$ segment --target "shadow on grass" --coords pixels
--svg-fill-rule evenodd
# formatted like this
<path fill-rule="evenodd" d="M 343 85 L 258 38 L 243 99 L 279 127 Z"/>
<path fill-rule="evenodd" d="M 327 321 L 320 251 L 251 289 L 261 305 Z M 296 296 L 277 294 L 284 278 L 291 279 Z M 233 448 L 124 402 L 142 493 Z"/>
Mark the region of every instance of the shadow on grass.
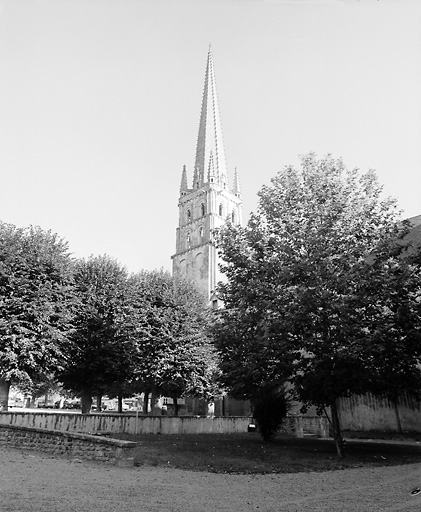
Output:
<path fill-rule="evenodd" d="M 264 443 L 258 434 L 254 433 L 241 434 L 138 435 L 122 435 L 117 437 L 138 442 L 135 454 L 135 465 L 144 465 L 177 468 L 187 470 L 221 473 L 255 474 L 304 472 L 336 470 L 359 467 L 369 467 L 404 464 L 421 462 L 421 447 L 374 443 L 353 441 L 346 446 L 346 457 L 338 460 L 333 440 L 309 439 L 299 439 L 280 435 L 271 443 Z"/>

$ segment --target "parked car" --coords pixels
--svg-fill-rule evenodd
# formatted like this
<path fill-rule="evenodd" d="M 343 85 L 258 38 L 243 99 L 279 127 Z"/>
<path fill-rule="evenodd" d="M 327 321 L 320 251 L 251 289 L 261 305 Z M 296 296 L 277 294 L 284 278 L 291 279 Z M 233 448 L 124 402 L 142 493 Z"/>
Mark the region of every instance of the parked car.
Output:
<path fill-rule="evenodd" d="M 56 407 L 54 408 L 71 409 L 80 409 L 81 405 L 80 400 L 76 399 L 66 399 L 62 402 L 61 400 L 56 401 L 54 405 Z"/>
<path fill-rule="evenodd" d="M 68 401 L 68 405 L 67 408 L 70 409 L 80 409 L 81 407 L 81 401 L 78 399 L 73 399 Z"/>
<path fill-rule="evenodd" d="M 93 403 L 91 407 L 91 411 L 98 411 L 98 408 L 96 403 Z M 103 403 L 101 405 L 101 409 L 99 410 L 104 411 L 107 409 L 107 405 Z"/>
<path fill-rule="evenodd" d="M 134 398 L 130 398 L 128 399 L 123 399 L 122 407 L 123 411 L 127 411 L 127 410 L 131 411 L 136 410 L 139 406 L 138 399 Z M 141 410 L 140 407 L 139 410 Z"/>
<path fill-rule="evenodd" d="M 64 400 L 60 399 L 62 400 L 57 400 L 54 405 L 55 408 L 58 409 L 67 409 L 71 408 L 71 404 L 68 400 Z"/>
<path fill-rule="evenodd" d="M 9 399 L 8 402 L 8 408 L 23 408 L 24 406 L 24 404 L 22 400 L 18 399 Z"/>
<path fill-rule="evenodd" d="M 38 399 L 36 403 L 37 408 L 54 408 L 55 406 L 54 402 L 51 400 L 44 401 L 46 400 L 44 399 Z"/>

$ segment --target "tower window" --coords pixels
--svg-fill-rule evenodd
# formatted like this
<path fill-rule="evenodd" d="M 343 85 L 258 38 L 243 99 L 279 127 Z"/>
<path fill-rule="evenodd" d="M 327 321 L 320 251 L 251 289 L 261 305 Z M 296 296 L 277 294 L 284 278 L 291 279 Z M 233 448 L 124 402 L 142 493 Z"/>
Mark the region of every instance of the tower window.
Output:
<path fill-rule="evenodd" d="M 191 237 L 189 232 L 186 236 L 186 248 L 189 249 L 190 249 L 191 245 Z"/>
<path fill-rule="evenodd" d="M 232 211 L 231 218 L 232 223 L 235 223 L 235 211 Z"/>
<path fill-rule="evenodd" d="M 223 211 L 222 204 L 220 204 L 219 207 L 219 216 L 222 216 L 223 215 Z"/>
<path fill-rule="evenodd" d="M 199 233 L 200 241 L 203 241 L 204 236 L 204 232 L 203 227 L 200 227 L 199 229 Z"/>
<path fill-rule="evenodd" d="M 190 222 L 191 220 L 191 212 L 189 208 L 187 211 L 187 221 Z"/>
<path fill-rule="evenodd" d="M 201 203 L 201 215 L 204 216 L 206 212 L 204 203 Z"/>

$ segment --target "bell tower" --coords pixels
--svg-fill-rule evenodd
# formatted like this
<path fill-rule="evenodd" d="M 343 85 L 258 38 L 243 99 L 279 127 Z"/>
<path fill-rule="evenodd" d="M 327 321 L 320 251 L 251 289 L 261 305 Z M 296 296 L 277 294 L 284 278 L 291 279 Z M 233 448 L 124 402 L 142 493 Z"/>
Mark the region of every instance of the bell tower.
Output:
<path fill-rule="evenodd" d="M 179 223 L 176 233 L 176 253 L 172 256 L 173 264 L 173 274 L 179 274 L 195 282 L 210 301 L 217 305 L 217 299 L 214 293 L 216 285 L 222 278 L 218 268 L 219 258 L 212 237 L 212 231 L 229 221 L 240 225 L 242 221 L 242 204 L 238 172 L 235 168 L 232 186 L 230 188 L 225 156 L 220 115 L 217 97 L 214 67 L 211 51 L 209 47 L 198 135 L 192 187 L 188 188 L 188 180 L 186 166 L 183 167 L 179 201 Z"/>

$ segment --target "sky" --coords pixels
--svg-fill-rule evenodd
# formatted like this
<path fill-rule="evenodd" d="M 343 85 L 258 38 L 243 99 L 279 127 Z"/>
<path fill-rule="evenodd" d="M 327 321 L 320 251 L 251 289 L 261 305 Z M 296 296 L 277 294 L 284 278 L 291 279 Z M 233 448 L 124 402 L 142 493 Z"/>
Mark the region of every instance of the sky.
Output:
<path fill-rule="evenodd" d="M 286 165 L 299 165 L 299 156 L 314 151 L 320 158 L 330 153 L 351 168 L 375 169 L 386 194 L 396 197 L 405 217 L 421 215 L 421 0 L 0 0 L 0 220 L 20 227 L 34 224 L 57 233 L 66 240 L 74 257 L 108 254 L 132 271 L 160 269 L 171 270 L 171 256 L 175 251 L 175 234 L 178 223 L 178 201 L 182 167 L 186 165 L 190 182 L 192 178 L 208 48 L 211 43 L 228 168 L 232 179 L 236 166 L 241 181 L 244 222 L 257 206 L 257 192 Z"/>

